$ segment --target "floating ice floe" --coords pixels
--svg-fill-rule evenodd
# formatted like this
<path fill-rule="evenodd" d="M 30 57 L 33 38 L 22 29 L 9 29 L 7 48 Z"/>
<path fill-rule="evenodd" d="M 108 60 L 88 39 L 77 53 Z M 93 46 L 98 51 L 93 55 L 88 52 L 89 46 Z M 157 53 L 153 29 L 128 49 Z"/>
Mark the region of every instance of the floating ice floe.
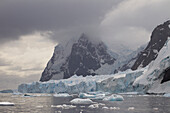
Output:
<path fill-rule="evenodd" d="M 130 107 L 129 106 L 128 111 L 136 109 L 134 107 Z"/>
<path fill-rule="evenodd" d="M 72 95 L 70 95 L 67 93 L 63 93 L 59 94 L 55 94 L 52 96 L 57 97 L 72 97 Z"/>
<path fill-rule="evenodd" d="M 102 100 L 106 101 L 123 101 L 124 99 L 121 95 L 117 95 L 113 94 L 113 95 L 106 97 Z"/>
<path fill-rule="evenodd" d="M 22 93 L 18 92 L 14 92 L 13 95 L 22 95 Z"/>
<path fill-rule="evenodd" d="M 87 108 L 96 109 L 94 108 L 99 108 L 99 104 L 93 104 L 91 105 Z"/>
<path fill-rule="evenodd" d="M 103 94 L 108 95 L 112 93 L 109 92 L 97 91 L 95 92 L 89 92 L 86 94 L 94 95 Z"/>
<path fill-rule="evenodd" d="M 162 96 L 166 97 L 170 97 L 170 93 L 167 93 Z"/>
<path fill-rule="evenodd" d="M 102 107 L 102 109 L 109 109 L 109 108 L 105 106 L 106 107 Z"/>
<path fill-rule="evenodd" d="M 51 105 L 52 109 L 53 108 L 66 109 L 71 109 L 76 108 L 76 106 L 63 104 L 64 105 L 58 105 L 54 106 L 56 105 Z"/>
<path fill-rule="evenodd" d="M 120 93 L 118 94 L 127 95 L 137 95 L 141 93 L 137 92 L 126 92 L 124 93 Z"/>
<path fill-rule="evenodd" d="M 120 108 L 118 107 L 110 107 L 110 110 L 120 110 Z"/>
<path fill-rule="evenodd" d="M 0 102 L 0 106 L 14 106 L 15 104 L 14 103 L 6 102 Z"/>
<path fill-rule="evenodd" d="M 76 99 L 71 100 L 70 102 L 73 104 L 94 104 L 96 102 L 91 101 L 93 100 L 87 99 L 76 98 Z"/>
<path fill-rule="evenodd" d="M 80 93 L 79 96 L 79 98 L 87 98 L 94 99 L 103 100 L 101 99 L 105 98 L 105 94 L 94 94 L 96 95 L 84 93 Z"/>

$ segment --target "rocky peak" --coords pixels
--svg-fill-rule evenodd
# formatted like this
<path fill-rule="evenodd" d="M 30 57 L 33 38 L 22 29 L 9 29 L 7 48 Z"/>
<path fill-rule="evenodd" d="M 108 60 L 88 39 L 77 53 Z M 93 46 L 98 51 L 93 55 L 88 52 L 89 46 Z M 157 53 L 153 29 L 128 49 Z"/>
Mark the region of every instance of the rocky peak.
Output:
<path fill-rule="evenodd" d="M 151 39 L 148 45 L 145 49 L 145 50 L 141 52 L 138 56 L 138 58 L 135 63 L 132 67 L 132 70 L 135 70 L 140 67 L 143 68 L 141 67 L 146 67 L 149 63 L 157 58 L 158 54 L 158 53 L 164 45 L 166 42 L 168 38 L 169 36 L 170 38 L 170 29 L 169 24 L 170 26 L 170 21 L 168 21 L 156 27 L 152 33 L 151 38 Z"/>
<path fill-rule="evenodd" d="M 51 79 L 63 79 L 68 78 L 74 75 L 75 74 L 79 76 L 80 75 L 86 76 L 87 75 L 97 75 L 102 73 L 96 71 L 99 69 L 104 67 L 101 67 L 106 64 L 111 66 L 112 65 L 114 64 L 115 58 L 113 58 L 107 50 L 108 50 L 107 46 L 101 41 L 99 42 L 93 40 L 93 42 L 87 35 L 83 34 L 82 34 L 79 39 L 70 46 L 64 48 L 64 47 L 60 45 L 56 46 L 54 53 L 51 59 L 48 63 L 47 66 L 42 74 L 40 81 L 47 81 Z M 66 52 L 67 49 L 71 49 L 70 52 Z M 112 72 L 108 72 L 104 74 L 109 74 Z M 65 53 L 69 53 L 70 54 L 65 54 Z"/>

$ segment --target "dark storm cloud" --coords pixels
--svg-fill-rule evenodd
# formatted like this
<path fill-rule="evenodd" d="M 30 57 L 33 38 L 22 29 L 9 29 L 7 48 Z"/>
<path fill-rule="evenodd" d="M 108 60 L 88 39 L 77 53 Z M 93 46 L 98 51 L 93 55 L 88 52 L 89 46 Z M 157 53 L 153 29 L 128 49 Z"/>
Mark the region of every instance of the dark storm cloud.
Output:
<path fill-rule="evenodd" d="M 72 29 L 75 29 L 80 30 L 79 26 L 91 26 L 96 24 L 100 22 L 102 17 L 106 12 L 108 10 L 115 4 L 123 0 L 68 0 L 26 0 L 1 0 L 0 3 L 0 41 L 1 43 L 12 39 L 18 39 L 19 36 L 29 34 L 35 31 L 58 31 L 56 32 L 65 31 L 69 32 L 71 31 L 75 31 Z"/>

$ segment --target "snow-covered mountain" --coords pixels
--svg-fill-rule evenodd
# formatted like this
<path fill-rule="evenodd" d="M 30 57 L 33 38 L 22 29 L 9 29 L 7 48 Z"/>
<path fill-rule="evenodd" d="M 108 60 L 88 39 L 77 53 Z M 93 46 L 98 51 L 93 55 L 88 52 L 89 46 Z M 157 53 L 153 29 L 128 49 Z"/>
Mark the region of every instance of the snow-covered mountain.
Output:
<path fill-rule="evenodd" d="M 131 69 L 133 70 L 137 70 L 135 69 L 146 67 L 149 63 L 157 58 L 159 52 L 166 42 L 168 37 L 170 37 L 170 29 L 169 27 L 170 21 L 168 21 L 156 27 L 152 33 L 150 42 L 149 43 L 145 49 L 144 51 L 143 51 L 139 54 L 137 59 Z"/>
<path fill-rule="evenodd" d="M 96 42 L 90 41 L 88 37 L 84 34 L 77 40 L 79 41 L 73 40 L 69 41 L 65 46 L 59 44 L 55 48 L 53 56 L 47 65 L 43 73 L 40 81 L 48 81 L 46 82 L 35 82 L 27 84 L 22 84 L 18 86 L 18 91 L 25 93 L 75 93 L 95 91 L 105 91 L 113 93 L 133 92 L 148 93 L 170 93 L 170 21 L 168 21 L 163 24 L 158 26 L 153 32 L 149 43 L 147 47 L 145 45 L 130 54 L 125 57 L 113 52 L 108 49 L 103 42 Z M 136 71 L 129 70 L 120 73 L 120 70 L 126 70 L 132 66 L 138 68 Z M 116 70 L 118 74 L 109 74 L 111 73 L 115 73 Z M 92 76 L 96 74 L 100 74 L 97 76 Z M 91 76 L 85 76 L 89 74 Z M 61 80 L 55 80 L 59 78 Z M 145 46 L 147 48 L 144 50 Z M 66 78 L 68 79 L 61 79 Z"/>
<path fill-rule="evenodd" d="M 146 45 L 147 44 L 143 45 L 140 47 L 135 51 L 134 51 L 130 54 L 126 56 L 123 56 L 126 58 L 120 58 L 125 60 L 121 61 L 123 60 L 120 60 L 122 64 L 120 68 L 119 67 L 119 71 L 126 71 L 127 69 L 131 69 L 131 68 L 134 64 L 138 58 L 139 54 L 145 49 Z"/>
<path fill-rule="evenodd" d="M 86 76 L 87 75 L 109 74 L 112 72 L 112 66 L 116 60 L 110 53 L 108 50 L 107 46 L 101 41 L 96 41 L 92 40 L 87 36 L 84 34 L 82 34 L 78 41 L 72 40 L 70 41 L 65 45 L 64 46 L 60 44 L 55 47 L 54 53 L 52 57 L 48 63 L 47 66 L 42 74 L 40 81 L 47 81 L 51 79 L 55 80 L 58 79 L 65 79 L 70 77 L 74 75 L 75 74 L 79 76 L 80 75 Z"/>
<path fill-rule="evenodd" d="M 143 85 L 145 89 L 149 93 L 170 93 L 170 37 L 168 37 L 168 39 L 163 47 L 160 51 L 157 58 L 156 57 L 155 61 L 151 62 L 148 69 L 143 75 L 136 79 L 133 85 L 138 86 Z"/>

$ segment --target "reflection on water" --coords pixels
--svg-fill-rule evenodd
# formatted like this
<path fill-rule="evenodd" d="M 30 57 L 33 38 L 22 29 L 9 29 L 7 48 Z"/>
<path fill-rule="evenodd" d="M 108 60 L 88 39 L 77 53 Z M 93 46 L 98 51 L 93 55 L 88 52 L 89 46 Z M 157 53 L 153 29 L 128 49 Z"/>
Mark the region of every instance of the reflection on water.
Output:
<path fill-rule="evenodd" d="M 14 96 L 10 94 L 0 94 L 0 102 L 5 101 L 12 102 L 16 104 L 15 106 L 0 106 L 0 112 L 15 113 L 31 113 L 29 112 L 36 113 L 170 113 L 170 98 L 154 96 L 132 96 L 134 97 L 124 96 L 125 100 L 120 102 L 109 102 L 98 100 L 94 101 L 100 103 L 99 108 L 89 108 L 89 105 L 74 105 L 75 107 L 70 108 L 69 109 L 67 105 L 71 105 L 70 102 L 74 97 L 63 98 L 59 98 L 51 96 L 47 96 L 27 97 L 21 97 L 21 95 L 15 96 Z M 62 107 L 63 103 L 67 107 Z M 60 105 L 62 105 L 61 106 L 57 106 Z"/>

